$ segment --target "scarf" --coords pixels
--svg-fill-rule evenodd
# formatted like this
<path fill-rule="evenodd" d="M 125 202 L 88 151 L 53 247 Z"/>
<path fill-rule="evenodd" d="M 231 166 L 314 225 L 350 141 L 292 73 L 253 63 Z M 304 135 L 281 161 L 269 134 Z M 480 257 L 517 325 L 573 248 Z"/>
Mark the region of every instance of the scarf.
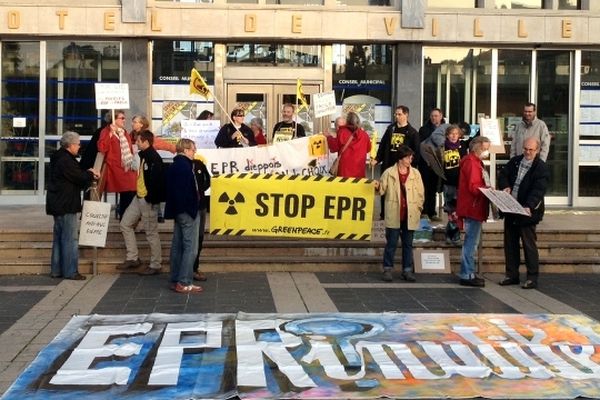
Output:
<path fill-rule="evenodd" d="M 128 171 L 132 169 L 133 160 L 133 156 L 128 142 L 125 136 L 124 130 L 119 128 L 117 132 L 120 144 L 121 159 L 122 165 L 125 171 Z"/>
<path fill-rule="evenodd" d="M 450 140 L 446 139 L 444 145 L 445 149 L 450 150 L 455 150 L 459 148 L 461 144 L 460 140 L 455 143 L 451 142 Z"/>

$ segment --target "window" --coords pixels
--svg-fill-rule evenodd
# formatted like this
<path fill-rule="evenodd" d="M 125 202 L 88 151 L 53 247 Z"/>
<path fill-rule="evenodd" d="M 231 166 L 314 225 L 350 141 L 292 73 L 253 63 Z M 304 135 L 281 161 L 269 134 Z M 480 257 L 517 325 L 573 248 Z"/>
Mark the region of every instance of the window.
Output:
<path fill-rule="evenodd" d="M 427 3 L 429 8 L 476 8 L 476 0 L 455 0 L 451 1 L 445 0 L 428 0 Z"/>
<path fill-rule="evenodd" d="M 320 45 L 293 45 L 271 44 L 241 44 L 227 44 L 227 63 L 231 64 L 277 66 L 312 66 L 316 67 L 320 65 Z"/>
<path fill-rule="evenodd" d="M 498 9 L 542 9 L 542 0 L 495 0 L 495 8 Z"/>
<path fill-rule="evenodd" d="M 207 84 L 211 84 L 214 79 L 213 54 L 213 46 L 211 42 L 191 41 L 156 40 L 153 46 L 153 63 L 152 82 L 155 84 L 174 84 L 189 83 L 190 73 L 192 68 L 196 68 L 207 82 Z"/>
<path fill-rule="evenodd" d="M 581 1 L 579 0 L 559 0 L 558 9 L 561 10 L 577 10 L 581 9 Z"/>

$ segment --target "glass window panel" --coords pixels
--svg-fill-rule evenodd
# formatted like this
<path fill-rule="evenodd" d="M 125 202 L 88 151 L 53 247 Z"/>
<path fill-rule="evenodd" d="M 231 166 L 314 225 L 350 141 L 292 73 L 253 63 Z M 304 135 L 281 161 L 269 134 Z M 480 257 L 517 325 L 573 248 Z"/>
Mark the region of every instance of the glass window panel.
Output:
<path fill-rule="evenodd" d="M 294 45 L 272 44 L 236 44 L 227 44 L 227 63 L 234 64 L 250 65 L 254 66 L 259 65 L 278 66 L 320 66 L 320 45 Z"/>
<path fill-rule="evenodd" d="M 547 192 L 548 196 L 566 196 L 567 194 L 570 130 L 568 125 L 569 121 L 570 79 L 570 67 L 571 53 L 567 51 L 537 51 L 537 116 L 545 122 L 552 138 L 547 163 L 551 171 L 551 182 Z"/>
<path fill-rule="evenodd" d="M 323 5 L 323 0 L 266 0 L 265 4 L 278 5 Z"/>
<path fill-rule="evenodd" d="M 6 190 L 35 190 L 37 186 L 37 164 L 36 160 L 39 155 L 39 124 L 40 56 L 40 42 L 12 42 L 4 41 L 2 45 L 1 117 L 0 130 L 0 193 Z"/>
<path fill-rule="evenodd" d="M 582 51 L 581 58 L 581 108 L 582 124 L 580 127 L 580 139 L 600 140 L 600 116 L 596 117 L 597 113 L 591 113 L 599 109 L 594 108 L 600 106 L 600 87 L 597 86 L 600 81 L 600 52 L 592 51 Z"/>
<path fill-rule="evenodd" d="M 577 10 L 581 9 L 581 1 L 579 0 L 559 0 L 558 7 L 559 10 Z"/>
<path fill-rule="evenodd" d="M 497 154 L 497 159 L 500 165 L 504 165 L 509 158 L 510 152 L 511 136 L 517 124 L 522 118 L 522 112 L 524 104 L 529 101 L 530 86 L 531 78 L 531 63 L 532 55 L 530 50 L 501 50 L 498 51 L 498 80 L 497 115 L 500 120 L 500 127 L 503 132 L 503 137 L 506 150 L 504 154 Z"/>
<path fill-rule="evenodd" d="M 542 9 L 542 0 L 495 0 L 495 8 L 498 9 Z"/>
<path fill-rule="evenodd" d="M 333 86 L 338 104 L 342 104 L 347 97 L 358 95 L 366 95 L 376 98 L 383 105 L 391 105 L 392 97 L 392 82 L 393 54 L 391 45 L 373 45 L 357 44 L 353 45 L 339 44 L 333 44 Z"/>
<path fill-rule="evenodd" d="M 446 116 L 446 122 L 456 123 L 464 121 L 475 124 L 481 116 L 490 116 L 491 98 L 491 51 L 486 49 L 450 48 L 424 48 L 424 82 L 423 115 L 428 117 L 432 108 L 441 108 Z"/>
<path fill-rule="evenodd" d="M 207 83 L 211 85 L 214 81 L 213 45 L 212 42 L 188 41 L 156 40 L 153 45 L 152 80 L 153 84 L 176 84 L 189 83 L 190 73 L 191 69 L 195 67 L 200 73 Z"/>
<path fill-rule="evenodd" d="M 427 0 L 427 4 L 429 8 L 476 8 L 476 0 L 455 0 L 451 1 L 445 0 Z"/>
<path fill-rule="evenodd" d="M 598 178 L 600 175 L 600 166 L 579 166 L 579 196 L 584 197 L 600 197 L 600 186 L 598 183 Z"/>

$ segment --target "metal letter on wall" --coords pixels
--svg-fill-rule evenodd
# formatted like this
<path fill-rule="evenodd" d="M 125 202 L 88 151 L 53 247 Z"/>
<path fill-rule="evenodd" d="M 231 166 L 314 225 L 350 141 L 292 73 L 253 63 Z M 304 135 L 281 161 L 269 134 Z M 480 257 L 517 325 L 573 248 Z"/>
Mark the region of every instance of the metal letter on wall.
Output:
<path fill-rule="evenodd" d="M 423 29 L 425 16 L 426 0 L 403 0 L 401 8 L 402 17 L 401 24 L 402 28 L 418 28 Z"/>
<path fill-rule="evenodd" d="M 146 23 L 146 10 L 147 0 L 122 0 L 122 22 L 127 23 Z"/>

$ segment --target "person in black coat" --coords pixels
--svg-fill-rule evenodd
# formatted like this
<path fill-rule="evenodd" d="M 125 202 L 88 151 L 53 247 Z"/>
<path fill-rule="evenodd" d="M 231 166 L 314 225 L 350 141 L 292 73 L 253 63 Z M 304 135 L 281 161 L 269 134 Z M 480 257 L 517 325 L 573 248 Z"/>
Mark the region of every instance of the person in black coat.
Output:
<path fill-rule="evenodd" d="M 46 213 L 53 216 L 54 220 L 52 253 L 51 258 L 51 277 L 78 280 L 85 280 L 85 277 L 78 272 L 78 213 L 82 210 L 81 191 L 90 185 L 94 178 L 99 177 L 99 172 L 91 168 L 86 171 L 81 168 L 76 158 L 80 145 L 80 138 L 77 133 L 69 131 L 63 134 L 60 141 L 61 148 L 51 156 L 49 180 L 46 198 Z"/>
<path fill-rule="evenodd" d="M 234 109 L 231 114 L 231 121 L 234 123 L 228 123 L 222 126 L 217 135 L 214 142 L 217 148 L 232 148 L 239 147 L 256 146 L 256 142 L 252 130 L 248 126 L 244 124 L 244 116 L 245 118 L 244 110 L 240 109 Z"/>
<path fill-rule="evenodd" d="M 163 160 L 153 146 L 154 136 L 152 132 L 145 130 L 138 135 L 136 142 L 139 152 L 140 162 L 136 184 L 136 194 L 125 211 L 120 223 L 120 227 L 127 250 L 126 259 L 121 265 L 117 266 L 117 270 L 126 270 L 139 267 L 141 263 L 135 236 L 135 228 L 141 219 L 147 239 L 150 249 L 150 264 L 139 274 L 144 275 L 152 275 L 160 273 L 162 256 L 160 236 L 158 230 L 158 212 L 160 208 L 160 203 L 166 199 L 166 195 Z"/>
<path fill-rule="evenodd" d="M 211 177 L 204 162 L 200 158 L 196 156 L 193 161 L 194 174 L 196 178 L 199 194 L 199 211 L 200 217 L 198 241 L 198 248 L 197 255 L 194 261 L 193 270 L 193 279 L 199 281 L 206 281 L 207 279 L 206 275 L 198 270 L 200 264 L 199 259 L 203 246 L 204 231 L 206 222 L 207 213 L 209 210 L 209 206 L 210 196 L 206 196 L 205 192 L 210 186 Z"/>
<path fill-rule="evenodd" d="M 534 137 L 530 137 L 523 142 L 523 154 L 512 158 L 501 171 L 498 178 L 499 188 L 511 194 L 524 208 L 529 214 L 528 216 L 517 214 L 504 214 L 504 240 L 506 275 L 500 282 L 501 286 L 519 284 L 520 248 L 519 240 L 522 241 L 527 272 L 526 282 L 521 286 L 525 289 L 537 288 L 539 271 L 539 258 L 536 240 L 536 226 L 542 220 L 545 208 L 544 203 L 544 198 L 550 178 L 549 170 L 544 161 L 540 159 L 540 141 Z"/>

